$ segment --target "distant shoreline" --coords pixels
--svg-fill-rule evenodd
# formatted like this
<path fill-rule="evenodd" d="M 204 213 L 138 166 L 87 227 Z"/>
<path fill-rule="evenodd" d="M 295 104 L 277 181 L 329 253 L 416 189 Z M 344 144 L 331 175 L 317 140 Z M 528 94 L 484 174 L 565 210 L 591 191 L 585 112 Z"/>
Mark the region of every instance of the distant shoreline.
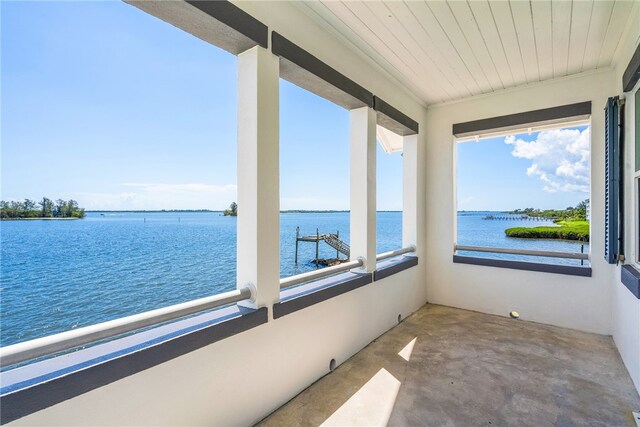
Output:
<path fill-rule="evenodd" d="M 207 210 L 201 209 L 203 210 L 86 210 L 85 213 L 222 213 L 224 210 Z"/>
<path fill-rule="evenodd" d="M 34 217 L 32 218 L 0 218 L 0 221 L 14 221 L 35 220 L 46 220 L 44 221 L 53 220 L 78 220 L 83 218 L 73 217 Z"/>
<path fill-rule="evenodd" d="M 220 213 L 225 212 L 222 210 L 87 210 L 86 213 Z M 349 213 L 349 210 L 283 210 L 279 213 Z M 376 212 L 403 212 L 400 210 L 380 210 Z"/>

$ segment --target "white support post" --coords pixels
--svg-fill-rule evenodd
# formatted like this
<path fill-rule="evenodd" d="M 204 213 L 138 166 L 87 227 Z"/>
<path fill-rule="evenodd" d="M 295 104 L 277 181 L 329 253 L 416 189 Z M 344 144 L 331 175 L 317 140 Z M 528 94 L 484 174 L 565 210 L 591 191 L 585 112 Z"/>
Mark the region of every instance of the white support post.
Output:
<path fill-rule="evenodd" d="M 360 257 L 366 258 L 362 268 L 368 272 L 375 271 L 376 261 L 376 115 L 374 109 L 367 107 L 350 110 L 350 248 L 350 257 L 353 261 Z"/>
<path fill-rule="evenodd" d="M 280 291 L 279 280 L 280 254 L 279 236 L 280 232 L 279 210 L 279 62 L 277 57 L 263 47 L 254 47 L 238 55 L 238 150 L 237 154 L 238 194 L 237 239 L 237 287 L 241 288 L 251 284 L 254 288 L 254 301 L 242 304 L 254 308 L 268 306 L 279 300 Z"/>
<path fill-rule="evenodd" d="M 418 173 L 418 135 L 403 136 L 403 203 L 402 226 L 403 247 L 413 246 L 417 246 L 417 227 Z"/>

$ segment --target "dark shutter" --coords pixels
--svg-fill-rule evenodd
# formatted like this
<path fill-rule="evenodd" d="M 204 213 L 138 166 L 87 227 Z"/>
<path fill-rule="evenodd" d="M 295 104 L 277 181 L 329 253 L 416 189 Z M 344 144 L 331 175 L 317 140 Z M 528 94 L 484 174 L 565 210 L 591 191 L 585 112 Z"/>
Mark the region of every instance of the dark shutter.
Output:
<path fill-rule="evenodd" d="M 616 96 L 608 99 L 605 111 L 605 260 L 611 264 L 617 263 L 623 252 L 622 233 L 621 227 L 623 223 L 621 205 L 622 174 L 621 167 L 622 163 L 621 104 L 620 98 Z"/>

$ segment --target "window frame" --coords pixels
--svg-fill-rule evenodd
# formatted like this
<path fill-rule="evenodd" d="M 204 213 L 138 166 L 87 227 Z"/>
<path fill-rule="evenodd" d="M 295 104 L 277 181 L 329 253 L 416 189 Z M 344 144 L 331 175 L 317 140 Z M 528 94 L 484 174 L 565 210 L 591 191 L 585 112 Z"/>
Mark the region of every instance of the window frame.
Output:
<path fill-rule="evenodd" d="M 630 241 L 634 242 L 633 249 L 635 253 L 631 262 L 640 270 L 640 82 L 638 82 L 632 92 L 632 98 L 630 115 L 633 119 L 633 125 L 634 138 L 632 146 L 633 156 L 635 163 L 632 167 L 632 211 L 634 214 L 634 219 L 633 223 L 634 231 Z"/>
<path fill-rule="evenodd" d="M 483 119 L 452 125 L 454 185 L 453 206 L 453 263 L 470 264 L 542 272 L 590 277 L 592 273 L 592 266 L 572 266 L 538 262 L 495 259 L 472 255 L 458 255 L 458 144 L 467 141 L 485 139 L 524 133 L 586 125 L 592 130 L 591 109 L 591 101 L 578 103 Z M 589 174 L 589 198 L 592 202 L 592 170 Z M 590 159 L 592 156 L 593 136 L 590 131 Z M 591 237 L 594 224 L 589 220 L 589 231 Z M 591 265 L 591 242 L 589 242 L 589 260 Z"/>

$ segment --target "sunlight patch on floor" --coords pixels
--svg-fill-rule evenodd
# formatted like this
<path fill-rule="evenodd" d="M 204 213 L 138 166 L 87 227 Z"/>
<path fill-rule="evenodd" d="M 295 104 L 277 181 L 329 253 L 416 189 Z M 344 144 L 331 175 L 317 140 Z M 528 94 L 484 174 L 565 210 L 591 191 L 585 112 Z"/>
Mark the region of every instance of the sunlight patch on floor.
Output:
<path fill-rule="evenodd" d="M 417 337 L 416 337 L 405 346 L 398 354 L 400 356 L 408 362 L 409 361 L 415 344 L 417 339 Z"/>
<path fill-rule="evenodd" d="M 323 426 L 386 426 L 391 415 L 401 384 L 402 383 L 386 370 L 382 368 L 364 385 L 339 408 L 321 425 Z"/>

